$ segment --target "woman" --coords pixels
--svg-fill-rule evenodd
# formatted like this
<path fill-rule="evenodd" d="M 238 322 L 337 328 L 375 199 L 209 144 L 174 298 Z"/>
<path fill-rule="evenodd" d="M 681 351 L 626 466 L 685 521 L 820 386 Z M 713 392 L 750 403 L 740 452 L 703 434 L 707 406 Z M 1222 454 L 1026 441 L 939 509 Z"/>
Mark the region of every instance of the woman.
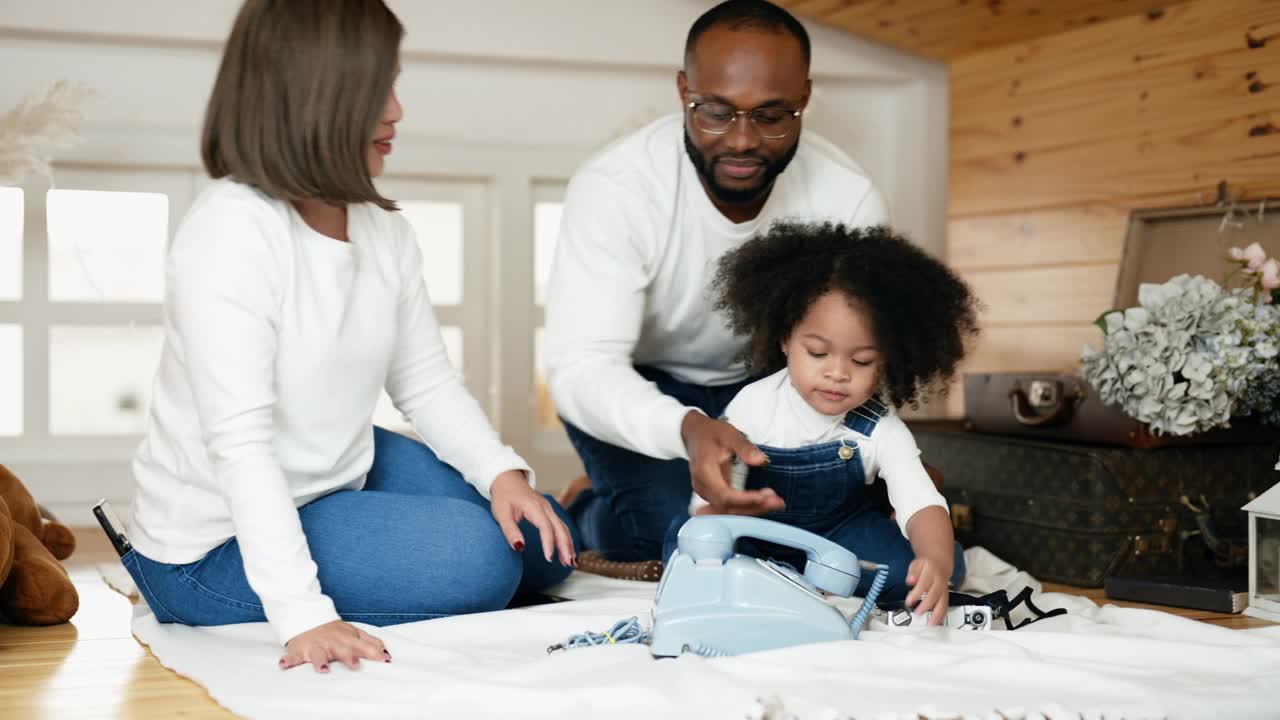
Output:
<path fill-rule="evenodd" d="M 532 490 L 533 471 L 511 448 L 504 446 L 450 365 L 421 275 L 422 259 L 411 229 L 374 187 L 403 112 L 393 89 L 403 28 L 380 0 L 247 0 L 234 23 L 208 107 L 202 141 L 203 163 L 215 181 L 196 201 L 176 234 L 168 255 L 165 339 L 147 433 L 133 463 L 138 486 L 130 528 L 133 546 L 123 560 L 159 621 L 203 625 L 268 621 L 285 647 L 281 668 L 310 663 L 322 673 L 333 660 L 355 667 L 361 658 L 391 662 L 382 642 L 346 622 L 380 625 L 504 608 L 518 587 L 537 590 L 564 579 L 577 559 L 563 510 Z M 382 387 L 430 446 L 371 426 L 372 411 Z"/>

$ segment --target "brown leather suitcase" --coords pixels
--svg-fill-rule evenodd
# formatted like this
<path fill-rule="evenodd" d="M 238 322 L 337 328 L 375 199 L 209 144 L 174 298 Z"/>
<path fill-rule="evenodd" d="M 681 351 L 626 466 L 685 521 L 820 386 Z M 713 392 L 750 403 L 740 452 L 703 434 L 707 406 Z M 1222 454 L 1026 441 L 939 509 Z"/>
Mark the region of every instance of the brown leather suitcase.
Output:
<path fill-rule="evenodd" d="M 1080 443 L 1147 448 L 1181 445 L 1265 443 L 1280 436 L 1280 429 L 1262 426 L 1247 419 L 1235 419 L 1233 426 L 1187 437 L 1156 436 L 1145 425 L 1127 416 L 1119 407 L 1105 405 L 1091 386 L 1078 374 L 1045 372 L 981 373 L 964 374 L 964 414 L 972 431 Z M 1200 274 L 1220 281 L 1229 268 L 1226 248 L 1260 242 L 1271 256 L 1280 256 L 1280 202 L 1254 202 L 1247 207 L 1231 205 L 1133 211 L 1131 215 L 1111 308 L 1120 309 L 1136 306 L 1140 283 L 1161 283 L 1181 273 Z M 1094 347 L 1102 343 L 1100 333 Z M 1098 308 L 1100 315 L 1109 308 Z"/>
<path fill-rule="evenodd" d="M 1280 429 L 1262 426 L 1247 419 L 1236 419 L 1233 426 L 1185 437 L 1153 434 L 1146 425 L 1126 415 L 1119 407 L 1103 404 L 1094 389 L 1081 377 L 1059 373 L 972 373 L 964 375 L 964 392 L 967 427 L 977 432 L 1001 435 L 1016 435 L 1047 440 L 1138 448 L 1151 448 L 1178 445 L 1208 445 L 1266 443 L 1280 436 Z"/>

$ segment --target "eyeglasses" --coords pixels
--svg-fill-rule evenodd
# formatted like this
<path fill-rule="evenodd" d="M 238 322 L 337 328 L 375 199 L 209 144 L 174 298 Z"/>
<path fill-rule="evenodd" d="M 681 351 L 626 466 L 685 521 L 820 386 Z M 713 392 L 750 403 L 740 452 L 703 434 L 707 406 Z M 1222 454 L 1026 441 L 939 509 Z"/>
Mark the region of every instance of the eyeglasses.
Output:
<path fill-rule="evenodd" d="M 788 136 L 798 124 L 803 111 L 779 107 L 763 107 L 750 110 L 738 110 L 728 104 L 716 102 L 700 102 L 692 101 L 687 106 L 692 113 L 694 124 L 700 131 L 717 135 L 726 134 L 732 129 L 739 117 L 745 115 L 759 134 L 765 139 L 779 139 Z"/>

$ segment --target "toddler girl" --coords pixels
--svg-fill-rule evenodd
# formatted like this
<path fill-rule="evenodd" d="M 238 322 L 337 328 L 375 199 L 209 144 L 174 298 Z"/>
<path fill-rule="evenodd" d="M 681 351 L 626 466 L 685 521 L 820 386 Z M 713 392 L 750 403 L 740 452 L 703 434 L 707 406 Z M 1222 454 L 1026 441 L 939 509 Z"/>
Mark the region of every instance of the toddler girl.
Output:
<path fill-rule="evenodd" d="M 945 615 L 949 583 L 958 584 L 964 573 L 963 557 L 954 539 L 947 506 L 923 466 L 913 436 L 894 408 L 917 403 L 952 377 L 965 352 L 965 341 L 977 333 L 977 302 L 966 285 L 944 265 L 884 226 L 857 228 L 831 224 L 781 223 L 723 256 L 712 287 L 733 331 L 749 336 L 746 362 L 765 377 L 743 388 L 726 408 L 725 418 L 766 454 L 769 463 L 755 468 L 734 462 L 733 482 L 748 489 L 773 489 L 785 503 L 784 509 L 764 517 L 805 529 L 845 546 L 863 560 L 890 565 L 890 576 L 881 598 L 902 600 L 919 612 L 933 610 L 932 622 L 939 625 Z M 867 487 L 879 476 L 885 480 L 894 519 L 877 507 Z M 785 549 L 751 540 L 745 550 L 787 560 Z M 668 534 L 664 557 L 669 557 L 684 519 L 679 517 Z M 694 494 L 690 512 L 717 512 Z M 864 576 L 857 594 L 865 594 L 872 578 Z"/>

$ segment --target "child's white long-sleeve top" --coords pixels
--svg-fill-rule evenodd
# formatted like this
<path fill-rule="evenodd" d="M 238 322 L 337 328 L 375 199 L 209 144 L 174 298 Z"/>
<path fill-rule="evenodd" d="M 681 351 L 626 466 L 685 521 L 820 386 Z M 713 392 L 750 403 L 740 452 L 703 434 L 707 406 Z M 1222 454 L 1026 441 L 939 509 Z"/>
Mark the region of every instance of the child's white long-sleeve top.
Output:
<path fill-rule="evenodd" d="M 348 243 L 327 237 L 308 227 L 291 205 L 234 182 L 221 179 L 202 192 L 178 229 L 168 253 L 164 342 L 146 433 L 133 464 L 137 487 L 129 530 L 136 551 L 159 563 L 192 563 L 234 536 L 238 539 L 248 580 L 280 641 L 338 618 L 333 602 L 322 591 L 296 508 L 334 491 L 362 488 L 373 459 L 372 413 L 383 386 L 426 443 L 486 497 L 496 475 L 513 468 L 530 472 L 528 464 L 502 442 L 448 360 L 422 277 L 422 257 L 411 227 L 401 216 L 369 204 L 348 206 Z"/>
<path fill-rule="evenodd" d="M 947 508 L 945 500 L 937 490 L 919 458 L 920 452 L 910 431 L 891 406 L 881 418 L 869 436 L 844 426 L 844 415 L 824 415 L 809 405 L 791 383 L 789 373 L 785 368 L 743 388 L 727 406 L 723 417 L 755 444 L 783 448 L 795 448 L 842 440 L 856 445 L 866 474 L 866 482 L 871 485 L 877 476 L 885 478 L 890 503 L 896 512 L 896 519 L 905 537 L 907 525 L 912 516 L 922 508 L 935 505 Z M 708 503 L 694 492 L 691 502 L 691 513 Z M 734 473 L 745 478 L 746 466 L 736 460 Z"/>

